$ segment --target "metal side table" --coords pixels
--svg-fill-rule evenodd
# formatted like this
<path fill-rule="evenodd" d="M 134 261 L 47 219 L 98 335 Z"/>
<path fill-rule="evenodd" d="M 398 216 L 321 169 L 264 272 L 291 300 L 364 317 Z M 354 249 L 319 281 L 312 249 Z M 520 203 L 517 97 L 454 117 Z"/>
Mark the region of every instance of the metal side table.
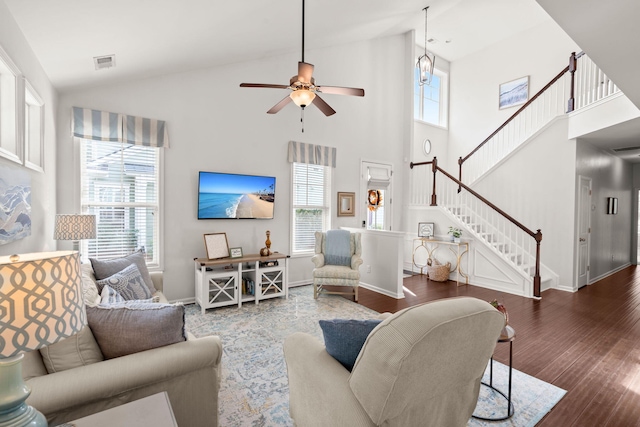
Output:
<path fill-rule="evenodd" d="M 509 343 L 509 367 L 508 390 L 507 394 L 493 386 L 493 357 L 491 357 L 490 366 L 489 384 L 482 382 L 481 384 L 493 390 L 505 398 L 507 402 L 506 415 L 502 417 L 483 417 L 472 415 L 473 418 L 486 421 L 501 421 L 506 420 L 512 417 L 514 413 L 514 406 L 511 400 L 512 376 L 512 352 L 513 342 L 516 335 L 515 331 L 511 326 L 507 325 L 503 330 L 504 334 L 499 337 L 498 343 Z"/>

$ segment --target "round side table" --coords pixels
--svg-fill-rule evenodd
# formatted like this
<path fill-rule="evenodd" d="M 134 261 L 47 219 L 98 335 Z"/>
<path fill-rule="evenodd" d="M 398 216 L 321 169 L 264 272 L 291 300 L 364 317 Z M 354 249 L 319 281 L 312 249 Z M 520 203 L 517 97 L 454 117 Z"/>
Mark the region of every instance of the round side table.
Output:
<path fill-rule="evenodd" d="M 507 324 L 498 340 L 498 343 L 509 343 L 509 367 L 508 390 L 507 394 L 493 386 L 493 357 L 491 357 L 489 383 L 482 382 L 481 385 L 485 386 L 493 390 L 505 398 L 507 402 L 506 415 L 502 417 L 483 417 L 472 415 L 472 417 L 480 420 L 491 421 L 501 421 L 506 420 L 512 417 L 514 413 L 514 406 L 511 400 L 512 376 L 512 349 L 516 334 L 514 329 Z"/>

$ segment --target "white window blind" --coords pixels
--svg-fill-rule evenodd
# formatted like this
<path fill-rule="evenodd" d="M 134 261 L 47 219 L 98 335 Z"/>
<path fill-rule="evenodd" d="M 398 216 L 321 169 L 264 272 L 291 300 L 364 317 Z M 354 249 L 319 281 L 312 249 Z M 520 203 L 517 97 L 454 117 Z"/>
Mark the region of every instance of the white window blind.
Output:
<path fill-rule="evenodd" d="M 84 241 L 84 253 L 93 258 L 109 258 L 125 256 L 139 249 L 144 249 L 148 266 L 159 265 L 159 148 L 127 144 L 119 142 L 97 141 L 81 139 L 81 204 L 83 213 L 96 215 L 97 239 Z"/>
<path fill-rule="evenodd" d="M 325 231 L 328 227 L 330 215 L 330 168 L 325 166 L 297 163 L 292 163 L 293 172 L 292 207 L 292 253 L 313 252 L 315 243 L 315 231 Z"/>

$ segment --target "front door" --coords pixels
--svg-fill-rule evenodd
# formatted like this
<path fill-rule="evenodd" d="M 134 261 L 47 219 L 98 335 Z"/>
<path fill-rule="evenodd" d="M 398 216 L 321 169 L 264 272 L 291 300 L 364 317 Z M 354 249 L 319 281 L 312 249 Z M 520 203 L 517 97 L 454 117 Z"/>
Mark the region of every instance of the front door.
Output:
<path fill-rule="evenodd" d="M 579 289 L 589 283 L 589 257 L 590 231 L 591 195 L 591 179 L 586 177 L 579 176 L 578 203 L 578 227 L 577 234 L 578 240 L 577 244 L 578 264 L 577 285 Z"/>

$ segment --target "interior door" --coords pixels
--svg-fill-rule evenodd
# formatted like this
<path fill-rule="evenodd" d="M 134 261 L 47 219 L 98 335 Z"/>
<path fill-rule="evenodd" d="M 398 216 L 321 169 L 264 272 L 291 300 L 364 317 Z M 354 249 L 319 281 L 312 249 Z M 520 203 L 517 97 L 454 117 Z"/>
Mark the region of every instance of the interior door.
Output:
<path fill-rule="evenodd" d="M 589 260 L 590 238 L 591 188 L 591 179 L 587 177 L 579 176 L 578 201 L 578 231 L 577 235 L 578 239 L 577 245 L 578 263 L 577 285 L 579 289 L 589 283 Z"/>

